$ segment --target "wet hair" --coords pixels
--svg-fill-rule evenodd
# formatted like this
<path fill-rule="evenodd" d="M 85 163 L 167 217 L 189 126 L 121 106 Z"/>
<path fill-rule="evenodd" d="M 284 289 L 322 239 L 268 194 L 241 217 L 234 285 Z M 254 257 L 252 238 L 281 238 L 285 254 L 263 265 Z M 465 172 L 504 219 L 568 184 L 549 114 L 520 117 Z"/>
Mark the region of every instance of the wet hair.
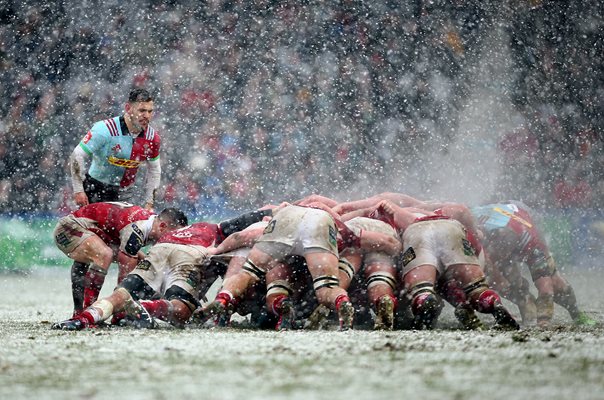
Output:
<path fill-rule="evenodd" d="M 150 92 L 145 89 L 141 88 L 136 88 L 131 90 L 128 97 L 128 102 L 130 103 L 141 102 L 149 102 L 154 100 L 152 94 L 151 96 Z"/>
<path fill-rule="evenodd" d="M 184 212 L 179 209 L 175 208 L 165 208 L 159 215 L 159 219 L 166 222 L 171 225 L 175 227 L 183 227 L 188 225 L 188 219 Z"/>

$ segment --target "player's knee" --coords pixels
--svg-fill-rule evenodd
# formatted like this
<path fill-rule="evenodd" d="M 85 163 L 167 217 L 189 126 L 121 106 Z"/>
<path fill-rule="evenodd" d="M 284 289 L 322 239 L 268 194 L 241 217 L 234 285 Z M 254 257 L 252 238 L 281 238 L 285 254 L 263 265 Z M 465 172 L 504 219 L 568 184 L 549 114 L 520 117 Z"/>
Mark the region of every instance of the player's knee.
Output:
<path fill-rule="evenodd" d="M 194 311 L 201 305 L 197 299 L 190 293 L 179 286 L 170 286 L 164 295 L 165 299 L 172 303 L 174 307 L 173 314 L 179 322 L 186 322 Z"/>
<path fill-rule="evenodd" d="M 145 282 L 143 278 L 136 274 L 131 273 L 119 284 L 119 288 L 122 288 L 130 293 L 135 300 L 150 298 L 155 294 L 155 291 Z"/>

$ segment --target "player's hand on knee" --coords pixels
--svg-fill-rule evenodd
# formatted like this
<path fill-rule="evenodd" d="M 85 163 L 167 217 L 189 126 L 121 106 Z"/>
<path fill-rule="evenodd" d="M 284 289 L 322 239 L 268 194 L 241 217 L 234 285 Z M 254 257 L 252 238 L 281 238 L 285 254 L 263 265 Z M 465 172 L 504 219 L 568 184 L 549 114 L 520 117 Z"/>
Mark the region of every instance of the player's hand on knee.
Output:
<path fill-rule="evenodd" d="M 87 195 L 83 192 L 78 192 L 74 194 L 74 200 L 77 206 L 82 207 L 89 204 L 89 201 Z"/>

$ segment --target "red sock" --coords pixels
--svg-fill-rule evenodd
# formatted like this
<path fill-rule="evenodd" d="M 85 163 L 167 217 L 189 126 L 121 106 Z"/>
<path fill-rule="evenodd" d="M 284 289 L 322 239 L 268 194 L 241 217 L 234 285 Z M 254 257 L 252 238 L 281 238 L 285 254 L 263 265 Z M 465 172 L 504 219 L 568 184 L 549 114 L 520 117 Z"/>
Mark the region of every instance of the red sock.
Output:
<path fill-rule="evenodd" d="M 227 292 L 222 291 L 217 294 L 215 301 L 217 301 L 223 304 L 226 308 L 230 303 L 234 303 L 234 300 L 231 294 Z"/>
<path fill-rule="evenodd" d="M 116 325 L 122 320 L 126 317 L 126 313 L 127 312 L 123 311 L 112 315 L 111 323 L 112 325 Z"/>
<path fill-rule="evenodd" d="M 494 309 L 497 304 L 501 303 L 501 300 L 499 296 L 494 290 L 488 289 L 481 293 L 478 299 L 475 304 L 476 304 L 476 310 L 482 313 L 492 313 Z"/>
<path fill-rule="evenodd" d="M 162 320 L 168 320 L 170 316 L 172 305 L 169 301 L 164 299 L 158 300 L 146 300 L 140 301 L 140 304 L 154 317 L 158 318 Z"/>
<path fill-rule="evenodd" d="M 76 318 L 83 322 L 85 326 L 93 325 L 95 322 L 93 315 L 87 310 L 86 310 L 79 314 L 80 315 Z"/>
<path fill-rule="evenodd" d="M 281 314 L 282 308 L 282 304 L 285 299 L 287 299 L 287 296 L 283 294 L 280 294 L 273 300 L 272 305 L 272 311 L 275 315 L 280 316 Z"/>
<path fill-rule="evenodd" d="M 350 302 L 349 296 L 346 294 L 342 294 L 338 296 L 335 301 L 335 306 L 337 312 L 343 302 Z"/>
<path fill-rule="evenodd" d="M 94 269 L 91 267 L 86 274 L 85 279 L 84 300 L 83 307 L 86 308 L 92 305 L 98 298 L 101 289 L 103 285 L 106 276 L 106 272 Z"/>

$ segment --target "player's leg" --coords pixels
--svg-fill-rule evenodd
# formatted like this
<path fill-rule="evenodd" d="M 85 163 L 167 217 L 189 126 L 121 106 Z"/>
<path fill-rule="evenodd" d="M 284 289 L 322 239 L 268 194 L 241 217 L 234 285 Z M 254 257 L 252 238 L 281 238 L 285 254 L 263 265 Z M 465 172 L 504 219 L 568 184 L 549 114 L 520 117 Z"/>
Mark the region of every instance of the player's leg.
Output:
<path fill-rule="evenodd" d="M 364 273 L 367 286 L 367 296 L 370 304 L 374 306 L 376 317 L 374 323 L 374 329 L 381 329 L 392 330 L 394 322 L 394 315 L 397 304 L 397 299 L 395 295 L 396 285 L 396 270 L 392 261 L 387 257 L 383 260 L 371 260 L 371 258 L 366 258 L 366 263 Z"/>
<path fill-rule="evenodd" d="M 405 272 L 403 279 L 404 290 L 410 301 L 412 313 L 414 317 L 413 325 L 414 329 L 432 329 L 434 326 L 443 306 L 442 301 L 435 291 L 435 283 L 437 279 L 437 269 L 432 265 L 424 264 L 413 268 Z"/>
<path fill-rule="evenodd" d="M 552 276 L 552 280 L 554 288 L 554 296 L 553 298 L 554 302 L 565 308 L 569 313 L 575 324 L 580 325 L 593 326 L 597 324 L 597 321 L 578 308 L 576 297 L 574 290 L 570 283 L 557 271 Z"/>
<path fill-rule="evenodd" d="M 355 276 L 358 272 L 362 264 L 363 254 L 359 252 L 347 251 L 346 249 L 340 256 L 338 262 L 338 272 L 339 286 L 347 290 Z"/>
<path fill-rule="evenodd" d="M 320 249 L 306 249 L 304 256 L 309 271 L 313 279 L 313 285 L 317 299 L 321 305 L 335 309 L 338 315 L 341 330 L 347 330 L 352 328 L 354 316 L 354 309 L 345 289 L 339 286 L 338 269 L 338 257 L 331 252 Z"/>
<path fill-rule="evenodd" d="M 71 268 L 71 279 L 72 295 L 74 307 L 73 315 L 74 317 L 83 311 L 85 281 L 85 277 L 87 272 L 89 268 L 88 264 L 76 261 L 74 261 Z"/>
<path fill-rule="evenodd" d="M 90 264 L 84 278 L 84 294 L 83 307 L 85 308 L 91 305 L 97 298 L 104 283 L 107 272 L 113 258 L 113 252 L 111 248 L 105 244 L 101 238 L 95 235 L 92 235 L 84 240 L 81 244 L 70 253 L 70 257 L 78 262 Z"/>
<path fill-rule="evenodd" d="M 471 264 L 457 264 L 448 267 L 447 274 L 457 281 L 464 291 L 469 302 L 476 311 L 483 313 L 492 314 L 496 321 L 499 328 L 512 330 L 519 329 L 519 325 L 502 303 L 499 294 L 488 286 L 482 269 L 479 265 Z"/>
<path fill-rule="evenodd" d="M 286 330 L 294 328 L 296 315 L 292 297 L 293 289 L 290 281 L 292 278 L 292 269 L 290 265 L 284 263 L 280 263 L 266 274 L 266 305 L 267 309 L 279 318 L 275 328 L 278 330 Z"/>
<path fill-rule="evenodd" d="M 232 310 L 239 298 L 245 295 L 246 291 L 253 285 L 261 280 L 271 268 L 276 265 L 276 261 L 268 254 L 254 246 L 250 252 L 240 271 L 228 277 L 224 282 L 214 301 L 205 307 L 202 311 L 202 319 L 214 318 L 217 325 L 223 326 L 227 324 Z"/>

